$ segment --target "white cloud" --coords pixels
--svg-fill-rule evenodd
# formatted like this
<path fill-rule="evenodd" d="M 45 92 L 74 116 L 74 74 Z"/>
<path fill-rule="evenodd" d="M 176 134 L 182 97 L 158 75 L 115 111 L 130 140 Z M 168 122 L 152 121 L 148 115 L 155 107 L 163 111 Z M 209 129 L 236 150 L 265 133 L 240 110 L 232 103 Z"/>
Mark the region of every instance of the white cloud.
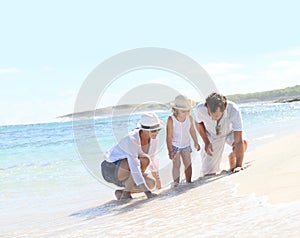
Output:
<path fill-rule="evenodd" d="M 204 68 L 212 78 L 220 92 L 226 95 L 240 93 L 246 93 L 270 90 L 293 86 L 300 83 L 300 60 L 298 56 L 298 60 L 284 60 L 284 58 L 264 61 L 249 61 L 245 64 L 240 63 L 218 62 L 209 62 L 206 64 L 202 64 Z M 200 100 L 201 98 L 191 85 L 183 79 L 170 73 L 167 73 L 159 75 L 153 75 L 153 77 L 146 82 L 149 83 L 154 83 L 163 84 L 177 90 L 181 93 L 188 95 L 195 100 Z M 131 88 L 122 87 L 122 92 L 118 91 L 112 92 L 106 92 L 104 104 L 105 106 L 109 104 L 109 102 L 115 102 L 117 98 L 121 97 L 123 93 L 127 91 Z M 126 80 L 126 82 L 133 82 L 133 80 Z M 117 88 L 120 89 L 119 85 Z"/>
<path fill-rule="evenodd" d="M 208 70 L 216 84 L 221 93 L 228 95 L 230 94 L 254 92 L 271 90 L 276 89 L 298 85 L 300 84 L 300 60 L 283 60 L 282 59 L 275 61 L 261 62 L 257 64 L 246 65 L 244 66 L 240 64 L 218 63 L 210 63 L 206 64 L 210 70 Z"/>
<path fill-rule="evenodd" d="M 282 69 L 295 70 L 296 72 L 300 72 L 300 61 L 282 60 L 283 61 L 278 61 L 270 64 L 270 67 L 276 69 Z"/>
<path fill-rule="evenodd" d="M 0 72 L 1 74 L 12 73 L 16 73 L 20 72 L 20 70 L 16 68 L 0 68 Z"/>
<path fill-rule="evenodd" d="M 22 101 L 16 102 L 0 102 L 0 125 L 6 125 L 25 124 L 38 123 L 54 121 L 59 116 L 65 115 L 73 112 L 73 102 L 67 99 L 62 102 L 60 101 L 48 101 L 44 100 L 39 101 L 35 100 L 28 100 L 21 102 Z"/>
<path fill-rule="evenodd" d="M 66 91 L 57 92 L 57 94 L 51 98 L 46 96 L 42 97 L 33 93 L 30 95 L 26 93 L 15 97 L 12 94 L 11 97 L 5 97 L 5 100 L 0 100 L 0 125 L 28 124 L 32 123 L 56 121 L 57 117 L 72 113 L 74 112 L 74 106 L 76 97 L 78 92 L 75 90 L 64 90 Z"/>
<path fill-rule="evenodd" d="M 290 86 L 295 86 L 296 84 L 300 85 L 300 61 L 279 61 L 271 64 L 265 69 L 267 70 L 262 71 L 260 76 L 267 82 L 268 82 L 270 87 L 276 88 L 280 88 Z"/>

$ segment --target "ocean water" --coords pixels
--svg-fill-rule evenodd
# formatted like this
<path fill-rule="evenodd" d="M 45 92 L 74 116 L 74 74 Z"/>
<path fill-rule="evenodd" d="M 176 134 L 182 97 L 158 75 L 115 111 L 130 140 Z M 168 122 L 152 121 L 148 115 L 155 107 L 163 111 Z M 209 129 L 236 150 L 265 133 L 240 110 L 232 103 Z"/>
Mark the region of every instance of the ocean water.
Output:
<path fill-rule="evenodd" d="M 84 223 L 80 223 L 82 217 L 70 216 L 78 211 L 98 206 L 114 199 L 113 194 L 113 187 L 108 186 L 88 172 L 82 161 L 74 140 L 74 134 L 72 122 L 57 122 L 51 123 L 26 125 L 0 126 L 0 209 L 1 213 L 0 224 L 0 237 L 26 237 L 49 236 L 53 234 L 66 236 L 64 229 L 74 228 L 83 229 Z M 240 105 L 243 117 L 245 130 L 249 143 L 249 151 L 279 137 L 300 129 L 299 123 L 300 115 L 300 103 L 278 104 L 258 102 Z M 120 137 L 135 127 L 140 115 L 136 115 L 101 118 L 95 119 L 95 131 L 97 140 L 103 152 L 114 144 Z M 160 163 L 163 168 L 171 173 L 171 164 L 167 157 L 165 143 L 165 133 L 163 129 L 159 136 L 161 143 Z M 206 196 L 206 200 L 212 200 L 211 211 L 207 210 L 207 214 L 223 206 L 234 206 L 234 192 L 228 195 L 229 205 L 224 203 L 214 207 L 213 202 L 220 191 L 212 189 Z M 254 209 L 250 207 L 246 218 L 254 221 L 257 217 L 258 209 L 262 216 L 269 211 L 270 207 L 266 206 L 264 208 Z M 199 153 L 192 153 L 193 163 L 195 163 L 193 174 L 194 179 L 198 178 L 201 174 Z M 165 123 L 170 111 L 158 111 L 158 115 Z M 171 176 L 163 178 L 164 187 L 169 186 Z M 220 234 L 228 229 L 222 226 L 217 228 Z M 204 233 L 212 224 L 208 222 L 208 226 L 201 225 Z M 276 208 L 282 216 L 285 210 L 281 208 Z M 270 223 L 275 218 L 270 217 Z M 294 210 L 287 206 L 289 211 Z M 253 200 L 254 204 L 260 203 Z M 102 157 L 100 153 L 99 162 Z M 233 207 L 233 217 L 235 212 Z M 107 221 L 111 220 L 108 216 Z"/>

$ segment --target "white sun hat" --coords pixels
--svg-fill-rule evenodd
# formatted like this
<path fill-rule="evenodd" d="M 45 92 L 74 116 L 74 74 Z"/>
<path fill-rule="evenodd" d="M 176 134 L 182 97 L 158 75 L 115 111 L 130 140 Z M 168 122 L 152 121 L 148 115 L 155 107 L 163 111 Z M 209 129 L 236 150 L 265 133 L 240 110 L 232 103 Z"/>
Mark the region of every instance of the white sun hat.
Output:
<path fill-rule="evenodd" d="M 158 130 L 162 128 L 163 127 L 163 123 L 154 112 L 150 112 L 148 113 L 144 113 L 141 117 L 140 121 L 137 123 L 137 127 L 140 129 L 145 130 Z"/>
<path fill-rule="evenodd" d="M 171 101 L 171 107 L 176 109 L 183 110 L 190 110 L 193 106 L 194 102 L 190 99 L 187 97 L 183 95 L 178 95 L 172 103 Z"/>

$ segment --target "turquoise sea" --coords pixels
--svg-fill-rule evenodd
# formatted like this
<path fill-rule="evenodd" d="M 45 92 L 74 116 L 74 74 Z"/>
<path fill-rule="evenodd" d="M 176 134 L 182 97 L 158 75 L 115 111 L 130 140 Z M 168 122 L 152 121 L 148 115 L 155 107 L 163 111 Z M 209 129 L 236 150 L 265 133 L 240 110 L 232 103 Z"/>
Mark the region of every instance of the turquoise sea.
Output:
<path fill-rule="evenodd" d="M 96 202 L 100 204 L 113 199 L 113 189 L 98 181 L 86 170 L 79 156 L 74 139 L 72 121 L 67 122 L 60 122 L 39 124 L 0 126 L 0 210 L 1 214 L 0 223 L 0 233 L 8 236 L 14 232 L 24 229 L 28 230 L 36 228 L 38 232 L 42 232 L 37 227 L 39 222 L 47 221 L 49 227 L 49 223 L 46 217 L 51 220 L 53 224 L 60 223 L 61 216 L 64 212 L 75 211 Z M 244 127 L 249 143 L 249 150 L 253 150 L 259 146 L 284 135 L 300 129 L 300 102 L 282 104 L 263 102 L 239 104 L 242 112 Z M 129 116 L 120 116 L 112 121 L 110 117 L 94 119 L 97 139 L 103 150 L 107 149 L 117 140 L 113 127 L 125 128 L 129 131 L 134 128 L 141 115 L 137 114 Z M 163 147 L 160 159 L 163 165 L 170 163 Z M 170 111 L 158 111 L 158 115 L 165 123 Z M 165 142 L 165 131 L 161 130 L 160 139 Z M 200 160 L 200 156 L 194 153 L 194 160 Z M 194 178 L 201 175 L 194 174 Z M 166 180 L 165 186 L 169 185 Z M 18 236 L 19 232 L 14 234 Z"/>

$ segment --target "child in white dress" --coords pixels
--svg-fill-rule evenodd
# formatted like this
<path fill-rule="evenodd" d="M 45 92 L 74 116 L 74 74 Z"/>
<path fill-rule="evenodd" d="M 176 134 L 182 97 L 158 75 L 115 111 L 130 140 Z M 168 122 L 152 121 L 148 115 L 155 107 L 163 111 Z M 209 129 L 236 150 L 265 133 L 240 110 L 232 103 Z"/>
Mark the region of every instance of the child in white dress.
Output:
<path fill-rule="evenodd" d="M 191 183 L 192 173 L 191 153 L 192 151 L 190 144 L 190 134 L 193 140 L 195 149 L 199 152 L 200 148 L 194 127 L 193 119 L 190 113 L 192 106 L 191 100 L 185 96 L 180 95 L 175 98 L 175 100 L 172 105 L 173 114 L 168 117 L 167 124 L 167 131 L 166 135 L 167 145 L 169 156 L 173 163 L 172 173 L 173 179 L 173 187 L 177 187 L 180 181 L 180 169 L 181 163 L 180 156 L 185 168 L 185 177 L 187 183 Z"/>

